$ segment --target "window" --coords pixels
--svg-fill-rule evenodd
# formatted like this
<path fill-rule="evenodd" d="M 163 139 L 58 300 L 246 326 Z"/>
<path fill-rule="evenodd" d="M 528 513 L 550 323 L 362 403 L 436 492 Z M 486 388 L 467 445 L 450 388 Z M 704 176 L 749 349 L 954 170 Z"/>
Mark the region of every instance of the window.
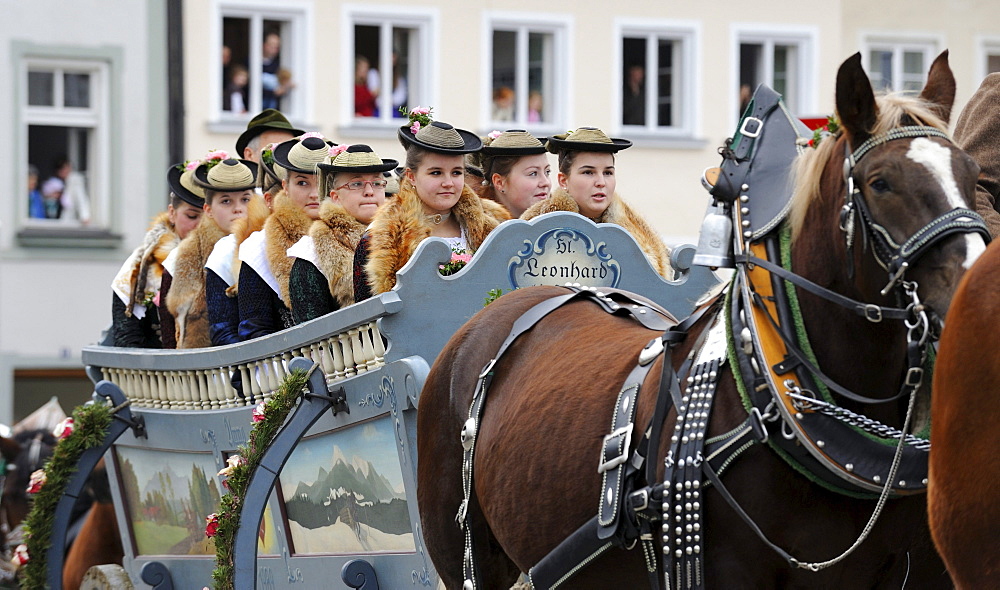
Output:
<path fill-rule="evenodd" d="M 106 228 L 108 223 L 109 165 L 109 82 L 108 63 L 101 61 L 62 59 L 28 58 L 24 61 L 25 92 L 21 119 L 27 144 L 27 195 L 19 209 L 25 227 L 61 229 L 72 228 Z"/>
<path fill-rule="evenodd" d="M 771 39 L 742 38 L 739 47 L 739 115 L 741 116 L 758 85 L 765 84 L 781 94 L 785 103 L 792 112 L 801 112 L 802 105 L 799 75 L 803 68 L 800 43 Z"/>
<path fill-rule="evenodd" d="M 695 30 L 691 27 L 673 25 L 669 23 L 632 22 L 619 25 L 620 53 L 618 61 L 619 119 L 625 133 L 634 135 L 645 131 L 661 135 L 692 135 L 694 122 L 694 83 L 693 49 L 695 45 Z"/>
<path fill-rule="evenodd" d="M 558 18 L 533 15 L 494 14 L 488 16 L 489 24 L 487 44 L 488 90 L 485 119 L 491 128 L 562 129 L 567 114 L 560 108 L 566 103 L 562 98 L 568 83 L 565 77 L 567 71 L 566 22 Z"/>
<path fill-rule="evenodd" d="M 979 44 L 980 56 L 980 61 L 979 72 L 983 78 L 990 74 L 1000 72 L 1000 39 L 993 38 L 981 39 Z"/>
<path fill-rule="evenodd" d="M 342 69 L 345 82 L 345 106 L 349 120 L 355 123 L 399 125 L 404 116 L 400 111 L 401 107 L 434 106 L 431 91 L 434 15 L 426 10 L 409 12 L 401 9 L 388 11 L 376 8 L 363 8 L 359 6 L 345 6 L 345 23 L 348 28 L 344 39 Z"/>
<path fill-rule="evenodd" d="M 266 108 L 277 108 L 290 118 L 303 118 L 306 89 L 305 53 L 308 41 L 305 37 L 306 12 L 286 8 L 262 9 L 227 3 L 220 6 L 221 42 L 220 48 L 222 65 L 217 80 L 219 111 L 222 119 L 246 120 Z"/>
<path fill-rule="evenodd" d="M 876 91 L 900 91 L 917 93 L 923 88 L 927 72 L 934 57 L 933 53 L 934 49 L 933 44 L 917 42 L 901 43 L 876 41 L 868 43 L 865 55 L 868 62 L 866 67 L 873 87 Z"/>

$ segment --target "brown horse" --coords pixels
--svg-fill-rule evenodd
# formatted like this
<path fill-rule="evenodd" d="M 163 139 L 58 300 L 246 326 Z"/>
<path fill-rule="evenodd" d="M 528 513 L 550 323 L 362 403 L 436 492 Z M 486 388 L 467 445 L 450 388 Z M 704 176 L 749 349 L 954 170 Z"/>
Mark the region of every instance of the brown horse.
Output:
<path fill-rule="evenodd" d="M 1000 429 L 1000 405 L 998 401 L 1000 374 L 995 345 L 1000 329 L 1000 245 L 995 241 L 964 277 L 957 291 L 939 345 L 939 353 L 934 376 L 934 394 L 932 402 L 933 444 L 930 460 L 930 482 L 928 490 L 928 504 L 931 528 L 935 542 L 958 589 L 1000 588 L 1000 496 L 996 493 L 1000 482 Z"/>
<path fill-rule="evenodd" d="M 4 545 L 12 549 L 19 543 L 23 542 L 19 527 L 31 509 L 30 498 L 27 492 L 31 474 L 35 471 L 42 468 L 53 452 L 56 440 L 50 431 L 40 429 L 20 432 L 10 438 L 0 437 L 0 451 L 7 462 L 7 473 L 4 474 L 2 496 L 0 500 L 0 520 L 4 537 Z"/>
<path fill-rule="evenodd" d="M 94 566 L 109 564 L 121 564 L 124 557 L 124 551 L 115 513 L 108 475 L 102 458 L 88 478 L 86 490 L 93 499 L 93 504 L 83 517 L 83 524 L 66 554 L 63 569 L 63 590 L 78 590 L 87 571 Z"/>
<path fill-rule="evenodd" d="M 656 334 L 631 321 L 609 314 L 582 300 L 557 309 L 516 341 L 498 361 L 476 437 L 474 493 L 468 508 L 480 577 L 486 588 L 506 588 L 580 526 L 595 516 L 602 484 L 596 466 L 618 394 L 642 347 Z M 797 177 L 791 222 L 795 227 L 791 255 L 794 272 L 853 299 L 885 306 L 895 303 L 894 294 L 880 295 L 888 276 L 860 243 L 850 252 L 838 224 L 845 193 L 844 156 L 871 136 L 908 124 L 946 129 L 955 91 L 955 81 L 944 54 L 933 63 L 921 97 L 875 97 L 858 55 L 845 62 L 838 73 L 836 101 L 843 132 L 806 153 Z M 919 494 L 890 500 L 861 548 L 820 573 L 793 568 L 760 540 L 711 486 L 703 493 L 705 585 L 719 588 L 947 588 L 948 575 L 931 542 L 926 516 L 926 497 Z M 456 333 L 435 362 L 422 391 L 418 411 L 418 501 L 428 553 L 447 588 L 462 588 L 464 538 L 454 519 L 463 498 L 461 433 L 480 371 L 491 360 L 516 319 L 535 304 L 565 290 L 556 286 L 514 291 L 488 306 Z M 874 511 L 875 502 L 829 491 L 802 476 L 767 446 L 754 445 L 724 472 L 724 484 L 768 538 L 803 562 L 831 559 L 853 543 Z M 853 176 L 873 215 L 899 244 L 942 213 L 970 205 L 977 172 L 971 159 L 944 138 L 890 140 L 871 151 L 855 168 Z M 906 370 L 905 331 L 900 321 L 873 323 L 797 288 L 803 322 L 822 372 L 853 391 L 896 393 Z M 935 244 L 907 272 L 907 279 L 918 283 L 920 298 L 941 318 L 947 313 L 954 288 L 969 260 L 982 250 L 982 241 L 955 234 Z M 647 587 L 648 583 L 642 552 L 611 549 L 570 581 L 573 588 Z M 728 432 L 747 418 L 727 362 L 720 379 L 707 437 Z M 893 427 L 901 427 L 905 410 L 897 403 L 870 406 L 844 403 Z M 655 394 L 640 396 L 635 423 L 641 427 L 652 419 Z M 657 392 L 662 356 L 643 383 L 642 391 Z M 692 346 L 691 337 L 671 357 L 679 367 Z M 655 452 L 662 476 L 669 433 Z M 661 427 L 671 433 L 676 416 L 672 409 Z"/>

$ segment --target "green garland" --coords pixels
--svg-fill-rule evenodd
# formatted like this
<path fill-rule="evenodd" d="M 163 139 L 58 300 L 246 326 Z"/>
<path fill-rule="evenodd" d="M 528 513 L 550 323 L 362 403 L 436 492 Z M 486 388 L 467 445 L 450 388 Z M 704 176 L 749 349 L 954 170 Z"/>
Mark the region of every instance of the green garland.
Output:
<path fill-rule="evenodd" d="M 24 522 L 29 559 L 19 570 L 22 588 L 45 588 L 47 580 L 47 553 L 50 547 L 56 508 L 71 478 L 77 470 L 78 462 L 84 451 L 102 445 L 107 434 L 112 418 L 113 408 L 104 403 L 95 403 L 78 407 L 73 411 L 74 429 L 72 433 L 58 442 L 52 455 L 45 465 L 46 481 L 39 491 L 33 495 L 33 505 Z"/>
<path fill-rule="evenodd" d="M 287 376 L 279 388 L 264 406 L 264 419 L 252 425 L 248 443 L 236 450 L 244 462 L 232 468 L 227 480 L 228 492 L 222 499 L 215 538 L 216 556 L 216 567 L 213 573 L 214 589 L 219 590 L 234 590 L 234 562 L 233 545 L 236 533 L 239 528 L 244 496 L 251 475 L 260 463 L 262 457 L 298 400 L 308 381 L 309 372 L 298 370 Z"/>

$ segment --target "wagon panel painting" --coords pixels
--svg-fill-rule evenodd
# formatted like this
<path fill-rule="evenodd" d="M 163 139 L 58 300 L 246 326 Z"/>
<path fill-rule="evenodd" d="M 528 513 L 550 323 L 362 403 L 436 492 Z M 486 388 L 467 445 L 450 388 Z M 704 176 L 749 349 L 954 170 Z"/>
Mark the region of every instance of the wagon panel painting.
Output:
<path fill-rule="evenodd" d="M 294 554 L 329 553 L 342 554 L 416 551 L 391 417 L 384 416 L 331 433 L 306 439 L 298 445 L 281 472 L 280 483 Z"/>

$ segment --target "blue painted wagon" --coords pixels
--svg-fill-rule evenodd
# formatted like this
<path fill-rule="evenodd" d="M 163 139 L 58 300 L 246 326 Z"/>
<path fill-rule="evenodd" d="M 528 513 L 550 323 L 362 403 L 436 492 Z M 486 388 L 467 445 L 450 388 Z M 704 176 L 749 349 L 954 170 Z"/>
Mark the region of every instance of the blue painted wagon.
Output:
<path fill-rule="evenodd" d="M 254 405 L 270 398 L 294 368 L 312 371 L 306 388 L 250 478 L 234 543 L 235 588 L 353 587 L 358 588 L 434 588 L 439 580 L 424 550 L 415 498 L 416 408 L 428 369 L 451 335 L 497 293 L 527 286 L 575 283 L 595 288 L 616 287 L 644 295 L 679 317 L 687 316 L 699 298 L 719 281 L 707 268 L 692 266 L 693 246 L 674 247 L 671 258 L 678 277 L 667 282 L 655 273 L 633 238 L 617 226 L 593 223 L 579 215 L 553 212 L 529 222 L 512 220 L 492 233 L 469 264 L 453 276 L 442 276 L 437 270 L 452 254 L 443 240 L 427 239 L 400 273 L 396 289 L 293 328 L 239 345 L 181 351 L 142 350 L 95 346 L 84 349 L 83 360 L 96 386 L 95 399 L 110 398 L 116 407 L 126 400 L 102 447 L 87 452 L 57 511 L 53 545 L 47 556 L 48 583 L 55 589 L 61 587 L 62 542 L 69 507 L 93 464 L 105 455 L 125 555 L 123 576 L 159 588 L 200 588 L 211 585 L 216 550 L 204 534 L 206 514 L 216 511 L 225 491 L 218 473 L 238 447 L 249 441 Z M 235 375 L 242 383 L 243 397 L 231 386 Z"/>

